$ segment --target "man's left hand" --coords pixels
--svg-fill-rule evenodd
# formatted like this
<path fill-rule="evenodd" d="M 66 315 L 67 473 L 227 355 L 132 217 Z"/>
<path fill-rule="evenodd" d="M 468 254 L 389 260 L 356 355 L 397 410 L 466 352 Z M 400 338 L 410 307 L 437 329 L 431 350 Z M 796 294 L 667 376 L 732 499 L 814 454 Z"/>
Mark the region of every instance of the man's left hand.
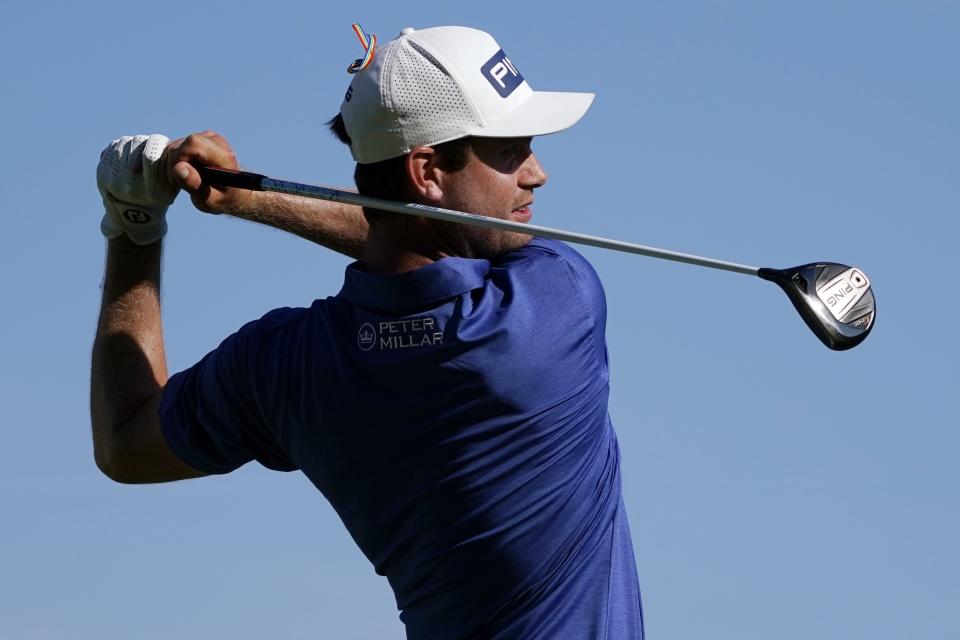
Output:
<path fill-rule="evenodd" d="M 114 239 L 126 233 L 135 244 L 142 245 L 151 244 L 161 239 L 167 231 L 166 212 L 178 193 L 178 186 L 168 181 L 161 167 L 161 160 L 168 141 L 168 137 L 158 134 L 148 135 L 124 136 L 115 140 L 102 151 L 97 170 L 97 184 L 103 200 L 105 213 L 101 221 L 101 231 L 107 238 Z"/>

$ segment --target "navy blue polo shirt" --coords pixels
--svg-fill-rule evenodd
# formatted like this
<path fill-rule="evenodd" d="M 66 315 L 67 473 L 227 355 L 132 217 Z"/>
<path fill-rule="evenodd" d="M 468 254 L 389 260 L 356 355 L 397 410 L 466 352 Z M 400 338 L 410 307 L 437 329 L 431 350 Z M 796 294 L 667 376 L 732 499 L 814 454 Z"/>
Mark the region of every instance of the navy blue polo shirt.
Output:
<path fill-rule="evenodd" d="M 493 638 L 640 639 L 643 631 L 635 562 L 622 498 L 619 449 L 608 414 L 608 371 L 605 342 L 606 307 L 602 286 L 587 260 L 563 243 L 536 238 L 526 246 L 494 261 L 449 257 L 408 273 L 384 276 L 366 274 L 357 263 L 348 266 L 341 292 L 305 308 L 280 308 L 241 328 L 193 367 L 170 378 L 160 408 L 163 431 L 172 449 L 195 469 L 224 474 L 254 459 L 273 470 L 301 470 L 332 504 L 361 550 L 392 586 L 409 639 Z"/>

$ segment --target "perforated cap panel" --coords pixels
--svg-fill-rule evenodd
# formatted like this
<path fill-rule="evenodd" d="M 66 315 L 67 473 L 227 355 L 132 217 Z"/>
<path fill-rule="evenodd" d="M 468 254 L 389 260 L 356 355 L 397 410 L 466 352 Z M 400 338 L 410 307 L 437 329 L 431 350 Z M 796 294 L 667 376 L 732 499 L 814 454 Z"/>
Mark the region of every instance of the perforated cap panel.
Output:
<path fill-rule="evenodd" d="M 385 70 L 387 74 L 387 100 L 393 108 L 406 151 L 417 146 L 435 144 L 464 136 L 478 125 L 478 120 L 458 85 L 450 76 L 442 64 L 416 43 L 404 38 L 400 42 L 395 54 L 395 61 L 391 61 Z"/>

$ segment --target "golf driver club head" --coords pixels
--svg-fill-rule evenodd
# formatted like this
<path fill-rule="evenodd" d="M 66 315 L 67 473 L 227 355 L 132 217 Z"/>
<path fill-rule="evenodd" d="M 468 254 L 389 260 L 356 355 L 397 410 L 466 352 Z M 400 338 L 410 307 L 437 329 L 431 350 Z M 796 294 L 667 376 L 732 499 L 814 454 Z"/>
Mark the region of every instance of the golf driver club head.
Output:
<path fill-rule="evenodd" d="M 837 263 L 818 262 L 786 269 L 759 268 L 757 275 L 780 286 L 784 290 L 803 319 L 816 336 L 830 349 L 839 351 L 849 349 L 857 345 L 867 337 L 875 322 L 875 300 L 869 280 L 861 270 Z"/>

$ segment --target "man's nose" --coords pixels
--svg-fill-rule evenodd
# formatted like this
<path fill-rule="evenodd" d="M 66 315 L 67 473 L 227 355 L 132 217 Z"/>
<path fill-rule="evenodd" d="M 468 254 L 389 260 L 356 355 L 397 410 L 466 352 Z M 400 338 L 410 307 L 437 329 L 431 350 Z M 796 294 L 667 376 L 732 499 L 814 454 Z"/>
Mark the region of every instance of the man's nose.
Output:
<path fill-rule="evenodd" d="M 520 186 L 527 189 L 532 189 L 540 187 L 544 185 L 548 179 L 548 175 L 539 162 L 535 155 L 532 152 L 526 159 L 520 173 Z"/>

